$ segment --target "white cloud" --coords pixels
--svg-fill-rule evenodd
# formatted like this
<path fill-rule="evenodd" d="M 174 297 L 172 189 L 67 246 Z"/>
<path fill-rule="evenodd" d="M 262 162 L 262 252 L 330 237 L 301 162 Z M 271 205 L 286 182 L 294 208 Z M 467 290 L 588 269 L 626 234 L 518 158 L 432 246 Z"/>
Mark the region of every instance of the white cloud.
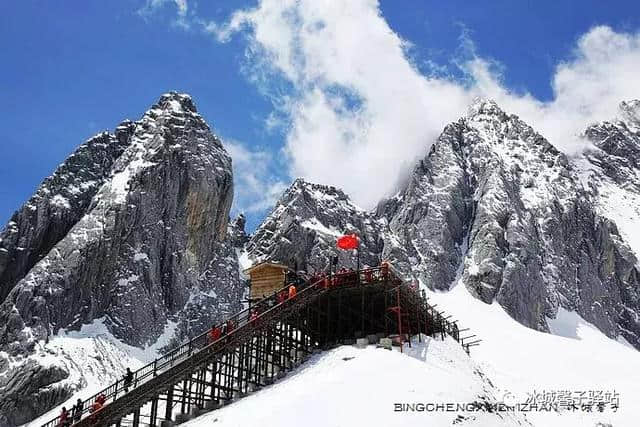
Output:
<path fill-rule="evenodd" d="M 607 27 L 595 27 L 580 38 L 571 59 L 558 65 L 552 80 L 554 99 L 550 102 L 541 102 L 529 94 L 516 94 L 503 86 L 496 62 L 473 55 L 459 64 L 467 76 L 464 83 L 441 77 L 424 75 L 412 64 L 406 52 L 407 44 L 388 26 L 375 0 L 324 1 L 316 0 L 262 0 L 256 8 L 236 11 L 226 25 L 211 25 L 208 29 L 224 42 L 234 33 L 246 29 L 249 37 L 248 55 L 252 62 L 255 81 L 264 83 L 275 76 L 285 79 L 294 88 L 279 105 L 279 109 L 286 107 L 290 123 L 286 139 L 286 152 L 291 160 L 290 175 L 341 187 L 363 206 L 370 207 L 395 189 L 404 170 L 425 154 L 446 123 L 458 119 L 475 96 L 492 97 L 507 111 L 516 113 L 546 136 L 559 148 L 570 154 L 584 146 L 577 135 L 591 122 L 610 118 L 615 115 L 620 101 L 640 95 L 640 80 L 634 76 L 640 69 L 640 35 L 617 33 Z M 463 37 L 463 47 L 468 51 L 474 48 L 468 37 Z M 272 94 L 278 103 L 278 93 Z M 266 71 L 274 73 L 265 78 Z"/>
<path fill-rule="evenodd" d="M 581 150 L 585 144 L 578 136 L 588 124 L 615 116 L 621 100 L 640 97 L 640 80 L 636 76 L 640 66 L 640 34 L 619 33 L 606 26 L 594 27 L 578 40 L 571 58 L 557 66 L 551 82 L 554 93 L 553 101 L 543 102 L 528 93 L 515 93 L 502 84 L 501 73 L 508 72 L 497 61 L 476 56 L 471 38 L 463 28 L 460 50 L 464 57 L 452 58 L 466 76 L 460 80 L 447 78 L 442 66 L 423 58 L 434 74 L 426 75 L 413 64 L 408 52 L 410 45 L 391 29 L 382 15 L 377 0 L 260 0 L 257 7 L 236 11 L 225 24 L 194 19 L 202 28 L 223 43 L 239 31 L 247 36 L 245 73 L 274 104 L 274 113 L 264 122 L 267 128 L 279 127 L 286 131 L 285 152 L 289 159 L 289 177 L 302 176 L 313 181 L 341 187 L 364 207 L 372 207 L 380 198 L 393 192 L 416 158 L 423 156 L 447 123 L 460 117 L 475 96 L 494 98 L 506 111 L 516 113 L 569 155 Z M 259 174 L 245 181 L 252 188 L 260 188 Z M 163 3 L 171 0 L 149 0 Z"/>
<path fill-rule="evenodd" d="M 173 4 L 176 8 L 176 18 L 173 22 L 173 24 L 184 29 L 191 29 L 191 23 L 188 14 L 189 10 L 187 0 L 146 0 L 145 4 L 136 12 L 145 19 L 166 6 Z"/>
<path fill-rule="evenodd" d="M 232 158 L 234 178 L 234 206 L 233 210 L 235 213 L 244 212 L 249 214 L 263 211 L 272 207 L 285 189 L 287 185 L 279 179 L 275 169 L 279 166 L 272 153 L 267 151 L 251 150 L 243 144 L 226 138 L 223 143 Z"/>
<path fill-rule="evenodd" d="M 380 14 L 376 2 L 292 1 L 264 1 L 255 9 L 237 12 L 231 18 L 228 26 L 217 27 L 219 39 L 224 40 L 235 31 L 246 27 L 251 31 L 249 53 L 252 59 L 259 62 L 257 81 L 265 81 L 259 74 L 269 70 L 275 71 L 292 84 L 294 94 L 287 93 L 286 106 L 290 121 L 286 142 L 286 152 L 290 158 L 290 176 L 303 176 L 313 181 L 340 186 L 352 195 L 357 202 L 370 206 L 395 187 L 400 169 L 411 167 L 414 159 L 426 149 L 427 142 L 437 137 L 444 123 L 457 117 L 468 100 L 467 92 L 459 85 L 450 81 L 424 78 L 404 55 L 404 41 L 391 31 Z M 441 106 L 437 99 L 449 99 Z"/>
<path fill-rule="evenodd" d="M 597 26 L 580 37 L 570 59 L 557 65 L 551 82 L 554 93 L 553 101 L 542 103 L 529 94 L 517 95 L 511 92 L 501 84 L 499 76 L 489 72 L 486 61 L 477 57 L 466 64 L 468 71 L 474 80 L 473 90 L 481 95 L 493 97 L 506 111 L 516 113 L 546 137 L 557 147 L 570 155 L 582 150 L 587 143 L 578 137 L 590 123 L 612 119 L 619 114 L 618 106 L 624 100 L 640 98 L 640 80 L 636 76 L 640 66 L 640 34 L 617 33 L 607 26 Z"/>

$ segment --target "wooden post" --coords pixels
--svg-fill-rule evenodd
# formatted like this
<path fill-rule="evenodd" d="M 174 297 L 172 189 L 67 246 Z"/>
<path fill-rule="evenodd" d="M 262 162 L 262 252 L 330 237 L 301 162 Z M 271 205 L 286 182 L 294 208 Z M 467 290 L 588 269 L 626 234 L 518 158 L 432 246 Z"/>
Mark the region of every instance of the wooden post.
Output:
<path fill-rule="evenodd" d="M 362 336 L 366 336 L 366 333 L 364 329 L 365 319 L 365 301 L 364 286 L 360 286 L 361 296 L 361 326 L 360 324 Z M 358 272 L 358 276 L 359 278 L 359 274 Z"/>
<path fill-rule="evenodd" d="M 158 401 L 158 397 L 159 396 L 155 395 L 152 400 L 150 415 L 150 426 L 151 426 L 155 427 L 157 422 L 157 417 Z"/>
<path fill-rule="evenodd" d="M 173 397 L 174 386 L 175 385 L 171 385 L 168 390 L 167 393 L 167 399 L 165 411 L 165 417 L 163 417 L 167 420 L 172 420 Z"/>
<path fill-rule="evenodd" d="M 396 290 L 397 302 L 397 313 L 398 323 L 399 339 L 401 352 L 403 352 L 402 335 L 402 319 L 401 312 L 400 289 L 398 286 Z"/>

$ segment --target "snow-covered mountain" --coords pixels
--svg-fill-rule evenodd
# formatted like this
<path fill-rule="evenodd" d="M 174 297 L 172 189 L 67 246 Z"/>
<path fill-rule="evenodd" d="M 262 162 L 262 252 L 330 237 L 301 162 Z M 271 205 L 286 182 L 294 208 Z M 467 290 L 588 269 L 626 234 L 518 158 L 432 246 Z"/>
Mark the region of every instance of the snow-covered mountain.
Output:
<path fill-rule="evenodd" d="M 372 266 L 379 265 L 385 246 L 390 246 L 393 240 L 389 234 L 385 221 L 353 204 L 347 195 L 335 187 L 309 183 L 302 179 L 296 179 L 289 189 L 285 191 L 270 214 L 251 237 L 246 246 L 247 255 L 255 262 L 263 260 L 276 260 L 308 271 L 327 271 L 330 256 L 338 256 L 340 265 L 355 268 L 357 260 L 353 253 L 335 250 L 335 239 L 345 233 L 356 232 L 360 238 L 360 264 Z M 401 257 L 404 252 L 398 252 Z"/>
<path fill-rule="evenodd" d="M 496 398 L 502 393 L 526 393 L 539 385 L 557 388 L 619 385 L 632 400 L 640 395 L 640 389 L 627 379 L 640 367 L 637 350 L 640 346 L 640 219 L 640 101 L 622 103 L 619 118 L 590 126 L 584 134 L 594 145 L 579 157 L 568 158 L 527 124 L 489 100 L 476 100 L 464 117 L 448 125 L 396 194 L 369 211 L 357 207 L 342 190 L 296 179 L 252 236 L 245 233 L 243 216 L 228 221 L 233 194 L 231 160 L 186 94 L 168 93 L 136 122 L 125 121 L 112 133 L 100 134 L 79 147 L 16 213 L 0 236 L 0 425 L 20 424 L 80 395 L 84 397 L 119 376 L 126 366 L 137 367 L 159 354 L 163 348 L 205 329 L 214 321 L 238 309 L 246 289 L 240 277 L 241 265 L 266 260 L 279 261 L 309 271 L 327 270 L 330 257 L 338 254 L 340 266 L 355 267 L 355 253 L 335 250 L 336 237 L 354 231 L 361 239 L 360 264 L 374 266 L 387 259 L 408 279 L 419 281 L 433 300 L 486 341 L 473 356 L 477 365 L 440 341 L 425 349 L 426 365 L 392 353 L 360 352 L 353 361 L 359 365 L 340 374 L 344 379 L 378 363 L 400 371 L 409 362 L 405 375 L 430 381 L 436 373 L 444 374 L 433 385 L 445 393 L 431 396 L 431 385 L 405 391 L 442 400 Z M 323 356 L 289 380 L 262 392 L 218 412 L 213 418 L 239 420 L 246 409 L 277 401 L 278 394 L 308 390 L 325 393 L 336 384 L 314 381 L 333 369 L 342 369 L 342 357 L 352 350 L 343 348 Z M 566 418 L 509 415 L 504 418 L 442 418 L 443 425 L 553 425 L 564 425 Z M 631 419 L 589 415 L 572 425 Z M 368 391 L 372 384 L 354 378 L 352 390 Z M 453 381 L 466 387 L 461 393 L 443 386 Z M 300 419 L 283 413 L 278 422 L 293 423 Z M 380 422 L 385 413 L 370 417 Z M 589 365 L 599 372 L 589 375 Z"/>
<path fill-rule="evenodd" d="M 618 393 L 621 410 L 597 412 L 572 411 L 528 413 L 524 420 L 458 420 L 429 414 L 420 420 L 403 418 L 409 426 L 437 420 L 433 425 L 517 425 L 522 422 L 538 426 L 632 426 L 637 422 L 634 403 L 640 396 L 640 389 L 633 373 L 640 369 L 640 263 L 640 214 L 640 101 L 622 103 L 620 119 L 592 125 L 584 132 L 594 145 L 582 155 L 570 159 L 519 118 L 504 112 L 491 100 L 477 100 L 462 119 L 448 125 L 423 159 L 419 161 L 404 187 L 393 197 L 380 203 L 373 213 L 358 208 L 340 190 L 297 180 L 252 237 L 248 249 L 249 258 L 287 261 L 287 252 L 278 249 L 289 246 L 299 259 L 314 259 L 310 269 L 324 269 L 338 235 L 354 231 L 366 237 L 362 254 L 371 264 L 387 258 L 408 278 L 418 279 L 432 301 L 484 340 L 471 354 L 498 391 L 521 403 L 537 393 Z M 271 395 L 262 394 L 213 415 L 222 425 L 270 402 Z M 361 416 L 375 426 L 390 413 L 381 410 L 396 400 L 390 397 Z M 354 397 L 368 392 L 373 386 L 355 378 L 349 391 Z M 277 414 L 272 418 L 285 425 L 301 421 L 294 414 Z M 454 392 L 444 391 L 436 401 L 455 401 Z M 296 377 L 281 388 L 296 393 Z M 340 265 L 353 265 L 353 255 L 345 253 Z M 427 368 L 423 371 L 404 374 L 417 379 Z M 418 397 L 429 396 L 430 390 L 420 390 Z M 304 371 L 298 375 L 315 384 Z M 328 420 L 318 413 L 312 420 Z M 339 396 L 337 401 L 348 400 L 350 396 Z M 444 385 L 431 383 L 439 391 Z"/>
<path fill-rule="evenodd" d="M 488 303 L 497 300 L 514 319 L 527 326 L 544 331 L 548 330 L 546 318 L 555 318 L 559 306 L 575 312 L 613 338 L 621 335 L 640 349 L 640 324 L 633 313 L 639 313 L 637 260 L 617 231 L 616 225 L 600 215 L 594 207 L 595 192 L 584 186 L 578 170 L 545 139 L 517 117 L 503 112 L 494 102 L 481 100 L 471 106 L 467 116 L 447 127 L 430 152 L 416 169 L 407 187 L 383 209 L 391 227 L 416 261 L 415 274 L 431 289 L 448 289 L 458 275 L 462 275 L 462 282 L 474 296 Z"/>
<path fill-rule="evenodd" d="M 505 113 L 492 101 L 479 99 L 470 107 L 466 116 L 447 126 L 427 155 L 417 165 L 404 188 L 394 197 L 380 203 L 375 212 L 367 212 L 358 208 L 338 189 L 298 181 L 283 195 L 273 211 L 252 237 L 247 248 L 251 259 L 269 258 L 287 262 L 290 254 L 295 253 L 299 264 L 310 259 L 312 269 L 323 269 L 337 235 L 355 230 L 364 238 L 362 256 L 366 264 L 375 264 L 387 258 L 408 277 L 416 278 L 429 289 L 447 290 L 460 278 L 471 294 L 488 304 L 496 300 L 518 322 L 541 331 L 549 331 L 548 319 L 556 317 L 559 307 L 577 313 L 612 339 L 621 336 L 640 349 L 640 280 L 636 256 L 630 248 L 632 232 L 620 235 L 614 215 L 603 215 L 604 206 L 616 210 L 599 190 L 598 180 L 606 180 L 615 191 L 626 191 L 625 196 L 630 198 L 640 195 L 638 190 L 591 167 L 592 177 L 586 177 L 577 159 L 575 164 L 517 116 Z M 614 173 L 631 175 L 637 184 L 638 175 L 633 158 L 638 147 L 636 104 L 625 104 L 628 120 L 614 126 L 605 124 L 590 128 L 587 133 L 594 139 L 599 128 L 602 140 L 616 139 L 621 165 Z M 603 149 L 586 155 L 590 161 L 608 165 Z M 349 254 L 342 264 L 353 265 L 353 257 Z M 632 198 L 628 205 L 637 207 Z"/>
<path fill-rule="evenodd" d="M 97 135 L 78 147 L 56 171 L 41 184 L 37 191 L 12 217 L 4 230 L 0 234 L 0 302 L 4 299 L 16 283 L 65 236 L 68 232 L 85 214 L 93 197 L 107 179 L 116 160 L 130 144 L 134 126 L 132 122 L 124 121 L 112 134 L 105 132 Z"/>
<path fill-rule="evenodd" d="M 78 330 L 84 325 L 100 322 L 115 339 L 124 345 L 150 347 L 169 329 L 173 334 L 164 341 L 182 341 L 189 335 L 201 332 L 217 320 L 239 309 L 245 286 L 239 277 L 235 241 L 227 233 L 233 190 L 231 159 L 196 109 L 189 95 L 170 93 L 163 96 L 138 122 L 125 122 L 112 134 L 104 133 L 87 141 L 41 185 L 36 194 L 12 217 L 0 240 L 0 287 L 5 295 L 0 306 L 0 424 L 17 424 L 25 422 L 68 397 L 70 393 L 86 384 L 85 373 L 38 356 L 52 353 L 45 343 L 54 339 L 59 332 Z M 64 348 L 56 360 L 65 359 Z"/>
<path fill-rule="evenodd" d="M 612 121 L 594 124 L 585 131 L 585 135 L 593 144 L 577 162 L 588 184 L 596 195 L 597 211 L 615 223 L 622 237 L 635 253 L 636 257 L 640 257 L 640 188 L 640 101 L 621 102 L 619 118 Z"/>

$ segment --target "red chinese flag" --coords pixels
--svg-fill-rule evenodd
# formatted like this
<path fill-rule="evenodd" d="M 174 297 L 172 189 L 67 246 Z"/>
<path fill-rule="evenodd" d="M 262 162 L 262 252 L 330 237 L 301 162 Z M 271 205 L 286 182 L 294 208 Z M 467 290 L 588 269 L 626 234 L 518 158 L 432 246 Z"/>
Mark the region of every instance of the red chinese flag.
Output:
<path fill-rule="evenodd" d="M 351 235 L 346 235 L 339 238 L 338 238 L 337 242 L 337 246 L 338 248 L 347 250 L 352 249 L 357 249 L 359 244 L 358 236 L 354 234 L 349 234 Z"/>

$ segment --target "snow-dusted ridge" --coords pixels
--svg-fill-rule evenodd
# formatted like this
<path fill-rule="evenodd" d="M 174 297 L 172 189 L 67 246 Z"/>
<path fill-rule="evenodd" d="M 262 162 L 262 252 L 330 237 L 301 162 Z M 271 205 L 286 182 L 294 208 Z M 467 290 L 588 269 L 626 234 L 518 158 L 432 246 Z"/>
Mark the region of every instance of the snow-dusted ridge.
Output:
<path fill-rule="evenodd" d="M 600 214 L 614 222 L 624 240 L 633 251 L 637 259 L 640 259 L 640 189 L 640 99 L 621 103 L 619 118 L 610 122 L 604 122 L 590 126 L 585 132 L 585 136 L 591 140 L 593 147 L 587 150 L 576 162 L 577 166 L 595 195 L 595 203 Z"/>
<path fill-rule="evenodd" d="M 489 100 L 476 100 L 465 117 L 447 126 L 436 143 L 415 168 L 405 187 L 371 213 L 358 207 L 339 189 L 297 179 L 252 236 L 245 236 L 243 216 L 229 223 L 232 188 L 230 159 L 187 95 L 169 92 L 137 122 L 125 122 L 112 134 L 100 134 L 81 147 L 16 215 L 0 236 L 0 278 L 0 288 L 8 295 L 0 307 L 0 424 L 22 422 L 78 395 L 90 395 L 89 384 L 107 385 L 129 365 L 136 368 L 163 349 L 237 310 L 245 293 L 240 270 L 260 260 L 277 260 L 309 271 L 326 269 L 330 255 L 338 254 L 340 266 L 355 267 L 355 253 L 335 250 L 335 237 L 355 231 L 361 238 L 360 262 L 365 267 L 388 259 L 407 280 L 418 280 L 435 302 L 485 341 L 473 350 L 472 361 L 445 342 L 432 341 L 421 361 L 381 350 L 341 348 L 321 356 L 287 380 L 208 416 L 221 423 L 256 422 L 256 412 L 267 423 L 285 425 L 302 421 L 280 393 L 296 396 L 296 402 L 312 414 L 304 422 L 338 422 L 329 414 L 314 413 L 318 398 L 338 408 L 352 403 L 363 410 L 350 412 L 355 424 L 364 411 L 370 425 L 394 425 L 398 419 L 392 408 L 394 395 L 385 388 L 370 400 L 359 399 L 377 385 L 399 378 L 383 370 L 370 377 L 373 367 L 385 366 L 412 378 L 398 396 L 404 399 L 472 399 L 481 395 L 496 400 L 506 392 L 521 397 L 536 388 L 620 388 L 621 413 L 479 416 L 457 419 L 451 414 L 402 414 L 407 425 L 433 420 L 439 425 L 594 425 L 598 422 L 626 425 L 634 415 L 627 410 L 640 394 L 632 379 L 639 367 L 640 319 L 637 224 L 640 189 L 640 102 L 623 103 L 619 119 L 594 125 L 584 133 L 595 145 L 581 157 L 569 159 L 527 124 Z M 37 217 L 63 232 L 59 235 L 28 231 Z M 87 165 L 99 158 L 101 167 L 88 173 Z M 19 268 L 7 267 L 12 256 L 20 258 Z M 335 375 L 353 386 L 339 389 Z M 34 388 L 14 379 L 33 378 Z"/>
<path fill-rule="evenodd" d="M 113 348 L 112 340 L 77 338 L 94 349 L 86 354 L 72 350 L 72 356 L 52 348 L 43 350 L 43 341 L 52 342 L 99 319 L 115 340 L 128 345 L 129 363 L 144 359 L 144 354 L 134 354 L 133 347 L 173 345 L 194 333 L 203 331 L 217 320 L 239 310 L 245 290 L 238 272 L 237 241 L 243 232 L 228 233 L 233 184 L 230 158 L 221 143 L 198 113 L 189 95 L 172 92 L 161 96 L 159 101 L 136 122 L 127 121 L 117 127 L 114 135 L 105 133 L 100 142 L 107 151 L 113 144 L 121 148 L 108 159 L 90 142 L 60 167 L 61 173 L 44 182 L 38 193 L 49 195 L 36 204 L 29 202 L 1 236 L 0 245 L 13 257 L 20 246 L 39 246 L 39 259 L 23 261 L 25 275 L 13 284 L 0 283 L 8 292 L 0 306 L 0 398 L 0 425 L 15 425 L 29 420 L 70 397 L 73 392 L 90 384 L 107 382 L 115 379 L 105 375 L 93 381 L 89 362 L 79 371 L 71 364 L 41 364 L 52 358 L 63 361 L 77 358 L 91 360 L 89 353 L 99 353 L 101 348 Z M 59 187 L 54 188 L 50 183 L 58 175 L 74 177 L 77 188 L 92 188 L 80 206 Z M 69 204 L 73 221 L 65 224 L 64 234 L 58 237 L 47 235 L 49 227 L 56 227 L 57 210 L 66 209 Z M 96 162 L 101 164 L 101 179 L 92 186 L 83 186 L 82 177 L 92 177 L 84 171 Z M 8 379 L 31 377 L 31 384 Z M 119 375 L 122 365 L 113 365 L 113 375 Z M 39 239 L 53 244 L 50 249 L 38 243 Z M 0 253 L 0 276 L 4 259 Z M 101 335 L 96 328 L 88 334 Z M 73 341 L 62 341 L 74 348 Z"/>
<path fill-rule="evenodd" d="M 138 347 L 127 345 L 113 336 L 106 326 L 103 319 L 97 319 L 92 323 L 84 326 L 78 331 L 69 331 L 63 330 L 46 344 L 39 345 L 37 352 L 20 363 L 24 363 L 30 360 L 37 360 L 40 365 L 57 366 L 68 372 L 69 376 L 58 385 L 67 387 L 74 392 L 68 399 L 34 420 L 25 425 L 29 426 L 38 427 L 56 417 L 63 406 L 72 407 L 77 398 L 86 399 L 116 381 L 121 379 L 128 367 L 134 370 L 142 367 L 161 355 L 160 350 L 168 344 L 175 334 L 176 322 L 168 322 L 163 333 L 154 344 L 143 349 Z"/>
<path fill-rule="evenodd" d="M 610 203 L 596 188 L 598 182 L 585 173 L 579 159 L 569 159 L 542 136 L 516 116 L 505 112 L 493 101 L 478 98 L 460 120 L 447 126 L 430 151 L 417 165 L 403 190 L 378 206 L 374 213 L 356 207 L 342 191 L 299 179 L 286 191 L 246 246 L 250 260 L 272 259 L 312 270 L 326 270 L 329 257 L 337 252 L 342 266 L 355 266 L 355 256 L 334 249 L 335 235 L 357 231 L 362 238 L 361 265 L 376 265 L 387 258 L 409 280 L 418 279 L 430 289 L 447 290 L 459 277 L 472 294 L 487 303 L 498 301 L 513 318 L 525 325 L 543 331 L 549 331 L 548 319 L 553 319 L 560 308 L 576 312 L 612 338 L 621 337 L 640 348 L 640 303 L 637 258 L 629 248 L 635 246 L 634 222 L 624 223 L 616 214 L 635 218 L 635 203 L 640 191 L 629 194 L 625 183 L 613 182 L 610 192 L 621 191 L 628 207 L 626 215 L 619 209 L 622 204 Z M 635 176 L 639 171 L 633 163 L 633 149 L 625 157 Z M 629 126 L 618 125 L 623 139 L 630 135 Z M 617 152 L 630 144 L 622 143 L 608 150 Z M 631 115 L 628 102 L 625 115 Z M 590 163 L 593 171 L 599 166 Z M 611 129 L 605 126 L 604 135 Z"/>

